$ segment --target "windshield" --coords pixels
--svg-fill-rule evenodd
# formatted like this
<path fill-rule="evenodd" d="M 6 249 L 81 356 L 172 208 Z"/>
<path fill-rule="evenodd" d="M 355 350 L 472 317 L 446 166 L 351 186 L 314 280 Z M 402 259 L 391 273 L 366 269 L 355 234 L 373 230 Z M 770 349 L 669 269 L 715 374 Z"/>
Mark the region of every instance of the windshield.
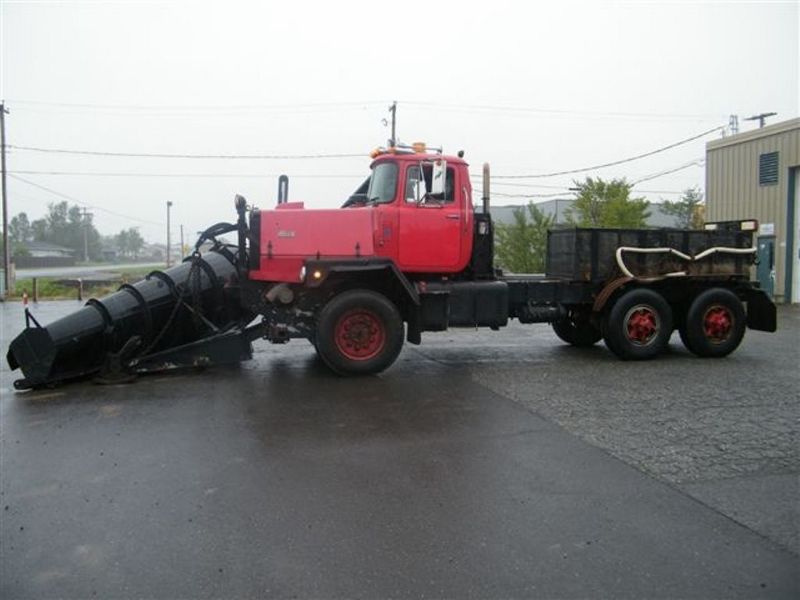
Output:
<path fill-rule="evenodd" d="M 369 190 L 367 196 L 369 202 L 379 203 L 390 203 L 395 199 L 395 195 L 397 184 L 398 169 L 396 163 L 392 162 L 383 162 L 374 167 L 370 181 Z"/>

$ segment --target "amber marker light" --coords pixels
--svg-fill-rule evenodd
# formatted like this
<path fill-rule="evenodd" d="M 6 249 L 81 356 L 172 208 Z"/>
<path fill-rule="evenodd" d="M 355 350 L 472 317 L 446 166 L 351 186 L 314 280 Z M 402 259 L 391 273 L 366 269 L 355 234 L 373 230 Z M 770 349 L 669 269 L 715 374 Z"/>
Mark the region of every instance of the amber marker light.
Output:
<path fill-rule="evenodd" d="M 739 228 L 743 231 L 757 231 L 759 227 L 758 221 L 754 220 L 750 220 L 746 221 L 742 221 Z"/>

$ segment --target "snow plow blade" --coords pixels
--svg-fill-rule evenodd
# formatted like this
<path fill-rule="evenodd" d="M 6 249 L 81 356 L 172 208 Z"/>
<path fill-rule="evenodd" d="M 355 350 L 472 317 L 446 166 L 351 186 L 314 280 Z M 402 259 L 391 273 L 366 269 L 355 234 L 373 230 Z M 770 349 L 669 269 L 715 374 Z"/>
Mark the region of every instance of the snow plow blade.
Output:
<path fill-rule="evenodd" d="M 46 326 L 40 325 L 26 309 L 26 329 L 11 342 L 7 356 L 8 363 L 12 370 L 20 368 L 25 378 L 13 382 L 17 389 L 35 388 L 99 374 L 101 380 L 115 380 L 115 376 L 193 365 L 199 366 L 249 359 L 250 336 L 244 337 L 244 328 L 253 317 L 240 306 L 236 256 L 226 248 L 218 247 L 202 255 L 196 253 L 179 264 L 164 271 L 154 271 L 134 285 L 123 284 L 118 291 L 101 299 L 91 299 L 81 309 Z M 215 351 L 210 344 L 213 339 L 227 345 L 228 352 Z"/>

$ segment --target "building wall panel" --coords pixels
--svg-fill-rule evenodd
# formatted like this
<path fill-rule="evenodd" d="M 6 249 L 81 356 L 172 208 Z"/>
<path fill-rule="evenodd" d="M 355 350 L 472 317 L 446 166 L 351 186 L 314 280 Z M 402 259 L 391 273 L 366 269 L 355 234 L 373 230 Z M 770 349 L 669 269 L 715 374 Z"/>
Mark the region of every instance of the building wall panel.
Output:
<path fill-rule="evenodd" d="M 708 221 L 756 218 L 761 223 L 773 223 L 776 237 L 776 271 L 775 292 L 777 300 L 782 300 L 785 282 L 787 242 L 787 228 L 793 225 L 787 222 L 789 191 L 789 170 L 800 166 L 800 119 L 794 119 L 757 130 L 707 143 L 706 176 L 706 217 Z M 779 151 L 779 176 L 777 185 L 759 186 L 759 155 L 774 151 Z"/>

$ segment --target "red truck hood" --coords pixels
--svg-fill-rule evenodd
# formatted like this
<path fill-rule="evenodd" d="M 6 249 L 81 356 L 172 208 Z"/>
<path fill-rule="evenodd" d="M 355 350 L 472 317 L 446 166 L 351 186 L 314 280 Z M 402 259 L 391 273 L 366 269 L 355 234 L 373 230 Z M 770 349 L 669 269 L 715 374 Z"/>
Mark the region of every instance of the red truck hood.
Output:
<path fill-rule="evenodd" d="M 299 268 L 304 260 L 310 258 L 345 258 L 374 256 L 374 212 L 370 207 L 353 209 L 321 209 L 285 208 L 260 211 L 260 270 L 249 273 L 252 279 L 276 281 L 299 281 Z"/>

